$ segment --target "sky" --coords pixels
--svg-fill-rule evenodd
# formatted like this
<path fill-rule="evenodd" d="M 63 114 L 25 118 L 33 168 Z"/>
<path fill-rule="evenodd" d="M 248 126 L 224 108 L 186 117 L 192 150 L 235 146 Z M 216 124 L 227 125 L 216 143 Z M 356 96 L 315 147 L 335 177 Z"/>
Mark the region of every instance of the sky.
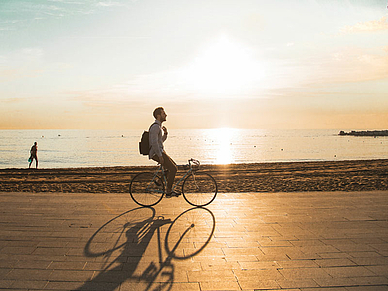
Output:
<path fill-rule="evenodd" d="M 0 0 L 0 129 L 145 129 L 153 122 L 152 111 L 159 106 L 163 106 L 168 116 L 166 126 L 172 128 L 216 128 L 221 127 L 275 129 L 388 129 L 388 0 L 198 0 L 194 1 L 178 0 Z"/>

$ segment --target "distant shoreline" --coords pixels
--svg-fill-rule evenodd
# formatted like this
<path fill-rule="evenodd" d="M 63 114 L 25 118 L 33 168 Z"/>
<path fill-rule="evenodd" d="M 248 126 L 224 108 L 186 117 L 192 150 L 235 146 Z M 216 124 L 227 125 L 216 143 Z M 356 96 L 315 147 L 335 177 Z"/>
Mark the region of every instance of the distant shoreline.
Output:
<path fill-rule="evenodd" d="M 388 136 L 388 130 L 375 130 L 369 131 L 352 131 L 348 132 L 340 131 L 338 135 L 343 136 Z"/>
<path fill-rule="evenodd" d="M 201 165 L 201 170 L 211 173 L 217 181 L 219 192 L 228 193 L 255 192 L 300 192 L 323 191 L 361 191 L 388 190 L 388 159 L 369 160 L 323 161 L 309 162 L 285 162 L 263 163 L 219 165 Z M 144 171 L 154 171 L 156 166 L 118 166 L 116 167 L 64 168 L 42 169 L 0 169 L 0 192 L 61 192 L 84 193 L 128 193 L 130 181 L 135 174 Z M 178 170 L 178 177 L 182 176 L 184 170 Z"/>

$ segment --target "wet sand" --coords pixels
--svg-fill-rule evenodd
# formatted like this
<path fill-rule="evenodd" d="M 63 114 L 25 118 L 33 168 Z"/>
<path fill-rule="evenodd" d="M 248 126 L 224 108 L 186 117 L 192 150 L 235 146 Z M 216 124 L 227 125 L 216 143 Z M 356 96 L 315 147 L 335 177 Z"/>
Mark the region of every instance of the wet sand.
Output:
<path fill-rule="evenodd" d="M 201 165 L 200 170 L 211 173 L 217 181 L 219 192 L 299 192 L 322 191 L 355 191 L 388 190 L 388 159 L 364 160 L 342 161 L 274 163 L 238 164 L 226 165 Z M 139 172 L 156 170 L 155 167 L 93 167 L 87 168 L 29 169 L 0 169 L 0 192 L 64 192 L 87 193 L 128 193 L 129 184 L 133 176 Z M 181 177 L 185 169 L 179 169 L 177 177 Z"/>

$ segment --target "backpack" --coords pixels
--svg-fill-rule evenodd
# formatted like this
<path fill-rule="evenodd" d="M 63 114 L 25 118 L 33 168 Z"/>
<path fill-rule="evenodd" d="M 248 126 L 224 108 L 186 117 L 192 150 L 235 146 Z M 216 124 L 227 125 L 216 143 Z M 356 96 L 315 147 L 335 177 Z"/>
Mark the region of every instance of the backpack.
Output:
<path fill-rule="evenodd" d="M 148 155 L 151 147 L 149 143 L 149 131 L 144 131 L 141 137 L 141 141 L 139 143 L 139 150 L 140 154 L 144 155 Z M 149 127 L 151 128 L 155 123 L 154 123 Z"/>

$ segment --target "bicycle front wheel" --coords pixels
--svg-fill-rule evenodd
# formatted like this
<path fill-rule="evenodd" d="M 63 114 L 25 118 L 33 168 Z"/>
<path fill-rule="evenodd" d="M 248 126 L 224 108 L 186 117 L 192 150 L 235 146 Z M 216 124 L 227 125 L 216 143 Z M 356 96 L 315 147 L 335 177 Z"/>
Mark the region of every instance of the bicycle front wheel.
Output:
<path fill-rule="evenodd" d="M 135 203 L 139 204 L 137 205 L 148 207 L 153 206 L 160 202 L 163 196 L 164 192 L 164 184 L 162 178 L 154 173 L 148 172 L 144 172 L 136 175 L 132 180 L 130 186 L 130 194 Z"/>
<path fill-rule="evenodd" d="M 184 199 L 190 204 L 194 206 L 205 206 L 209 204 L 214 200 L 216 196 L 218 191 L 216 182 L 214 178 L 210 174 L 202 172 L 192 172 L 184 181 L 182 187 L 182 191 Z"/>

